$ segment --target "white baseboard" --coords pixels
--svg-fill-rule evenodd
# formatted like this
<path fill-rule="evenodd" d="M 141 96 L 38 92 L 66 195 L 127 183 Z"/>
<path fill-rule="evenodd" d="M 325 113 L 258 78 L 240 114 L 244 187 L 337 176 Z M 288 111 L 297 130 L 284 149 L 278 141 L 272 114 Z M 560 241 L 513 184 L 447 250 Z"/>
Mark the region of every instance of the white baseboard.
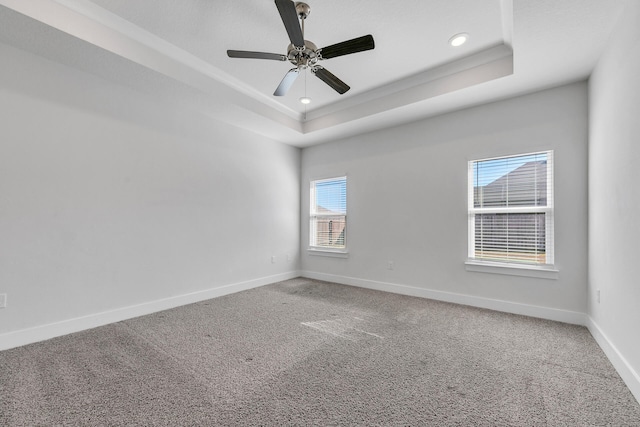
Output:
<path fill-rule="evenodd" d="M 611 342 L 592 318 L 583 313 L 529 305 L 409 286 L 308 271 L 291 271 L 289 272 L 172 297 L 62 321 L 6 333 L 0 335 L 0 351 L 9 349 L 100 326 L 149 314 L 168 309 L 230 294 L 302 276 L 308 278 L 394 293 L 431 299 L 506 312 L 574 324 L 587 326 L 591 334 L 602 349 L 636 399 L 640 404 L 640 376 Z"/>
<path fill-rule="evenodd" d="M 6 333 L 0 335 L 0 351 L 9 349 L 100 326 L 149 314 L 168 309 L 246 290 L 301 276 L 299 271 L 292 271 L 286 273 L 255 279 L 248 281 L 221 286 L 210 289 L 171 297 L 84 316 Z"/>
<path fill-rule="evenodd" d="M 584 313 L 549 308 L 465 295 L 396 284 L 308 271 L 302 271 L 302 276 L 308 278 L 406 295 L 420 297 L 506 312 L 579 325 L 586 326 L 594 338 L 638 402 L 640 403 L 640 376 L 611 342 L 591 317 Z"/>
<path fill-rule="evenodd" d="M 616 347 L 608 338 L 591 317 L 588 317 L 588 321 L 587 326 L 591 334 L 599 345 L 610 361 L 631 392 L 640 405 L 640 374 L 633 369 L 624 356 L 620 353 Z"/>
<path fill-rule="evenodd" d="M 394 293 L 425 298 L 505 312 L 573 324 L 586 326 L 587 318 L 586 314 L 577 312 L 530 305 L 486 298 L 409 286 L 391 283 L 341 276 L 309 271 L 303 271 L 302 276 L 308 278 L 377 290 Z"/>

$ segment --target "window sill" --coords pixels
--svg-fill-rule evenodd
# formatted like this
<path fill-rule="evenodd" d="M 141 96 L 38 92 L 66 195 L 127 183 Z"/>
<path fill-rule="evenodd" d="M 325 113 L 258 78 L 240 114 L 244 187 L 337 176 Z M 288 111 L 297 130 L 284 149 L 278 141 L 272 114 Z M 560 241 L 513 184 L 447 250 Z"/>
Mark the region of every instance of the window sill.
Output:
<path fill-rule="evenodd" d="M 339 258 L 348 258 L 349 254 L 346 250 L 338 251 L 340 250 L 335 250 L 320 248 L 309 248 L 307 251 L 309 255 L 318 256 L 330 257 Z"/>
<path fill-rule="evenodd" d="M 465 267 L 466 271 L 496 274 L 510 275 L 555 280 L 559 279 L 559 270 L 555 269 L 555 267 L 551 265 L 540 266 L 502 263 L 498 262 L 481 261 L 469 259 L 465 263 Z"/>

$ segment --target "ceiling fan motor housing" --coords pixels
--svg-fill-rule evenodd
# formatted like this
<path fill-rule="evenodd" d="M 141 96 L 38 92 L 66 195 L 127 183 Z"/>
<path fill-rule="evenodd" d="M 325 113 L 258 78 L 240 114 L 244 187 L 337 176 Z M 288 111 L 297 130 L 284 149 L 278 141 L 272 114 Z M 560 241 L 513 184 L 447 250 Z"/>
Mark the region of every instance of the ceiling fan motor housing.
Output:
<path fill-rule="evenodd" d="M 317 46 L 313 43 L 305 39 L 305 44 L 304 48 L 299 48 L 293 45 L 294 44 L 289 44 L 287 52 L 288 52 L 287 57 L 291 63 L 295 65 L 299 68 L 306 68 L 315 65 L 319 59 L 318 50 Z"/>

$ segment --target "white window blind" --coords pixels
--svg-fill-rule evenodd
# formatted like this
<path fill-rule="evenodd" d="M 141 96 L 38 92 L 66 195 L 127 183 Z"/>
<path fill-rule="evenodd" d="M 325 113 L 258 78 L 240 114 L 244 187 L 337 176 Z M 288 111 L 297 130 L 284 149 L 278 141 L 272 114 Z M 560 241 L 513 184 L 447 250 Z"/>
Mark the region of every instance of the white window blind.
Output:
<path fill-rule="evenodd" d="M 346 177 L 335 178 L 311 181 L 310 192 L 310 246 L 316 248 L 333 249 L 342 250 L 346 249 L 346 218 L 347 214 L 346 197 Z"/>
<path fill-rule="evenodd" d="M 476 260 L 534 264 L 553 264 L 553 151 L 542 152 L 506 157 L 474 161 L 469 161 L 469 202 L 469 257 Z"/>

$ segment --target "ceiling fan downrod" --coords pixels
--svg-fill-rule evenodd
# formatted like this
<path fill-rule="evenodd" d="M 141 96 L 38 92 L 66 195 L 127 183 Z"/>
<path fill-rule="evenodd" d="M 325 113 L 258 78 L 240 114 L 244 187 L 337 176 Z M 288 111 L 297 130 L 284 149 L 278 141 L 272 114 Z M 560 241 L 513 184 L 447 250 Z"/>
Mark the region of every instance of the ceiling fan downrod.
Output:
<path fill-rule="evenodd" d="M 313 67 L 318 62 L 317 46 L 313 43 L 304 39 L 305 27 L 306 18 L 310 15 L 311 9 L 307 3 L 301 2 L 295 2 L 295 7 L 296 13 L 301 23 L 302 38 L 304 42 L 304 46 L 295 46 L 293 43 L 288 46 L 287 53 L 287 57 L 291 63 L 295 65 L 299 70 L 303 70 L 309 67 Z"/>

